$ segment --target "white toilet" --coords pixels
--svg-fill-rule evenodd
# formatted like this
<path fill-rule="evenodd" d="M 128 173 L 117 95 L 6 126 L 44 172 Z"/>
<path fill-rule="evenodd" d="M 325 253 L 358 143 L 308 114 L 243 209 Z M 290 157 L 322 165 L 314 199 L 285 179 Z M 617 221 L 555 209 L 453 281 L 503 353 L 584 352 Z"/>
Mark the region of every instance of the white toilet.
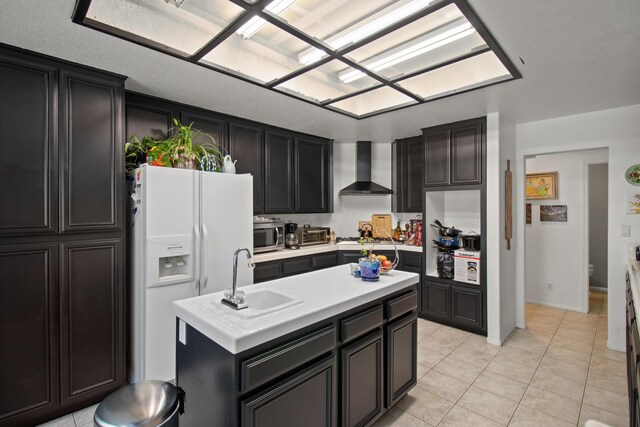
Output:
<path fill-rule="evenodd" d="M 595 267 L 593 264 L 589 264 L 589 277 L 591 277 L 593 275 Z"/>

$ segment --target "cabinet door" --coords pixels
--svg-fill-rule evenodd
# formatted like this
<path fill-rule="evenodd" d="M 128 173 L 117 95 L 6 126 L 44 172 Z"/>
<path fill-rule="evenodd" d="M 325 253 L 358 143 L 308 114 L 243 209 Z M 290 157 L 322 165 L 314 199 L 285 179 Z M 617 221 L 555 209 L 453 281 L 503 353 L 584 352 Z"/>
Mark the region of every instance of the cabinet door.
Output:
<path fill-rule="evenodd" d="M 387 376 L 386 381 L 387 385 L 386 402 L 387 408 L 389 408 L 405 395 L 407 391 L 413 387 L 417 381 L 417 315 L 415 314 L 390 324 L 386 328 L 386 345 L 387 349 L 386 358 L 387 367 L 386 368 Z"/>
<path fill-rule="evenodd" d="M 254 283 L 258 283 L 262 282 L 276 279 L 281 278 L 283 274 L 282 269 L 282 261 L 274 261 L 272 262 L 267 262 L 257 263 L 254 269 L 253 276 L 254 274 Z"/>
<path fill-rule="evenodd" d="M 241 402 L 241 426 L 246 427 L 279 427 L 291 425 L 291 420 L 296 420 L 296 425 L 308 427 L 328 427 L 336 425 L 336 372 L 334 356 L 317 364 L 305 371 L 292 375 L 289 379 L 266 391 Z"/>
<path fill-rule="evenodd" d="M 422 213 L 423 201 L 424 194 L 423 191 L 423 172 L 424 150 L 424 145 L 422 137 L 404 139 L 402 152 L 403 156 L 403 174 L 402 178 L 403 186 L 403 212 L 415 212 Z"/>
<path fill-rule="evenodd" d="M 0 208 L 0 235 L 42 233 L 54 233 L 58 230 L 57 219 L 57 168 L 58 158 L 57 151 L 56 84 L 56 73 L 54 69 L 36 64 L 0 55 L 0 128 L 4 131 L 0 140 L 0 192 L 3 196 L 2 208 Z"/>
<path fill-rule="evenodd" d="M 451 128 L 451 185 L 468 184 L 480 184 L 482 181 L 482 144 L 483 128 L 481 120 L 471 120 L 459 124 Z"/>
<path fill-rule="evenodd" d="M 461 324 L 481 329 L 483 325 L 482 298 L 482 290 L 478 289 L 462 288 L 463 287 L 452 286 L 452 320 Z"/>
<path fill-rule="evenodd" d="M 450 149 L 449 130 L 445 127 L 437 127 L 423 130 L 425 163 L 424 164 L 424 185 L 429 187 L 436 186 L 445 186 L 450 184 Z"/>
<path fill-rule="evenodd" d="M 63 403 L 70 404 L 104 396 L 124 384 L 124 289 L 123 284 L 124 262 L 124 250 L 122 239 L 61 243 L 61 292 L 60 303 L 62 358 L 61 386 Z"/>
<path fill-rule="evenodd" d="M 187 125 L 193 124 L 193 129 L 196 129 L 210 136 L 211 138 L 201 135 L 193 141 L 200 144 L 212 144 L 225 153 L 228 151 L 227 126 L 227 122 L 224 118 L 211 114 L 198 112 L 184 111 L 181 114 L 181 120 L 182 124 Z"/>
<path fill-rule="evenodd" d="M 393 141 L 392 146 L 392 156 L 391 160 L 392 164 L 392 185 L 393 193 L 391 197 L 392 202 L 392 206 L 391 208 L 392 212 L 403 212 L 403 191 L 404 191 L 402 162 L 403 158 L 402 151 L 402 139 Z"/>
<path fill-rule="evenodd" d="M 384 352 L 382 331 L 380 330 L 341 350 L 341 415 L 342 421 L 341 425 L 347 427 L 365 425 L 379 415 L 383 411 L 384 381 L 384 374 L 383 356 Z"/>
<path fill-rule="evenodd" d="M 340 264 L 358 263 L 359 258 L 362 257 L 361 253 L 358 251 L 341 251 L 340 250 L 339 255 Z"/>
<path fill-rule="evenodd" d="M 167 109 L 163 109 L 158 106 L 134 103 L 130 103 L 128 99 L 129 95 L 127 95 L 126 112 L 126 135 L 127 141 L 134 133 L 140 140 L 148 135 L 158 139 L 163 139 L 167 137 L 168 131 L 173 125 L 172 121 L 173 115 L 171 110 Z"/>
<path fill-rule="evenodd" d="M 0 275 L 2 283 L 0 287 L 0 339 L 3 345 L 0 354 L 0 424 L 15 425 L 28 425 L 37 416 L 51 411 L 59 406 L 59 363 L 58 352 L 59 344 L 57 268 L 57 244 L 4 245 L 0 247 Z"/>
<path fill-rule="evenodd" d="M 296 137 L 294 153 L 294 209 L 295 213 L 325 213 L 330 212 L 330 200 L 332 196 L 330 186 L 330 141 L 301 137 Z"/>
<path fill-rule="evenodd" d="M 264 213 L 293 213 L 293 180 L 292 171 L 293 149 L 293 139 L 292 135 L 271 130 L 266 130 L 265 135 L 265 206 Z"/>
<path fill-rule="evenodd" d="M 250 173 L 253 177 L 253 213 L 262 213 L 264 208 L 264 156 L 263 132 L 262 128 L 237 122 L 231 122 L 229 125 L 229 152 L 233 159 L 237 160 L 236 167 L 236 173 Z"/>
<path fill-rule="evenodd" d="M 422 312 L 430 316 L 443 319 L 451 319 L 451 285 L 442 284 L 423 280 L 422 287 L 422 299 L 421 304 Z"/>
<path fill-rule="evenodd" d="M 63 217 L 62 232 L 107 231 L 118 231 L 122 230 L 124 184 L 123 127 L 123 82 L 62 71 L 60 81 L 60 142 L 61 162 L 63 166 L 61 195 Z"/>

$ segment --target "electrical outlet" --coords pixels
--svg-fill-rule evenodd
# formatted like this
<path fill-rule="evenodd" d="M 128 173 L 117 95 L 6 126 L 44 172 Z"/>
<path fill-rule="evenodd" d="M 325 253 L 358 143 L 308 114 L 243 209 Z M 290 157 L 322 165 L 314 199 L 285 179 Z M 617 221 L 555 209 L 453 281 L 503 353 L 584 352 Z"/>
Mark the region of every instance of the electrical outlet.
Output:
<path fill-rule="evenodd" d="M 548 284 L 547 282 L 547 289 L 549 290 L 553 290 L 553 285 L 550 281 Z"/>
<path fill-rule="evenodd" d="M 621 237 L 630 237 L 631 235 L 630 225 L 621 225 L 621 229 L 620 234 Z"/>

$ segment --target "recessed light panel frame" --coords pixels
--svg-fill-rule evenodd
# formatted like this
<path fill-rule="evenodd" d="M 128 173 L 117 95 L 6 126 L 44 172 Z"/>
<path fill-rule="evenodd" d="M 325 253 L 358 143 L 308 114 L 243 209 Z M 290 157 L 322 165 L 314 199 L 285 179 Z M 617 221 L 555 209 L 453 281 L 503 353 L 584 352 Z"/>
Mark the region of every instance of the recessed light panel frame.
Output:
<path fill-rule="evenodd" d="M 361 0 L 309 0 L 305 1 L 285 0 L 126 0 L 137 15 L 119 16 L 110 5 L 124 0 L 77 0 L 72 18 L 73 22 L 147 47 L 215 71 L 355 119 L 362 119 L 520 78 L 521 74 L 465 0 Z M 480 58 L 490 54 L 497 65 L 483 70 L 482 79 L 463 79 L 464 74 L 477 75 Z M 445 91 L 428 85 L 446 82 L 447 70 L 454 70 L 462 86 L 444 85 Z M 256 57 L 256 67 L 274 67 L 278 70 L 255 70 L 246 64 L 251 57 Z M 321 26 L 323 19 L 333 25 Z M 176 26 L 166 24 L 175 18 Z"/>

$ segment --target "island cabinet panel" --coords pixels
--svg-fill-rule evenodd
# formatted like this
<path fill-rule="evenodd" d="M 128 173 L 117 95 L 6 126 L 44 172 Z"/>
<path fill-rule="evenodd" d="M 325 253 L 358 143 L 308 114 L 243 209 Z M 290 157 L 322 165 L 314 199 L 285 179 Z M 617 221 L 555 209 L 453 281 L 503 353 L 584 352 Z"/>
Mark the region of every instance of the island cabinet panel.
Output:
<path fill-rule="evenodd" d="M 73 402 L 91 395 L 102 395 L 123 385 L 124 371 L 124 351 L 125 331 L 123 319 L 124 301 L 124 245 L 122 239 L 62 243 L 61 255 L 62 279 L 60 294 L 61 302 L 61 322 L 63 359 L 61 380 L 63 401 Z"/>
<path fill-rule="evenodd" d="M 230 122 L 229 127 L 229 152 L 233 159 L 237 160 L 236 167 L 236 173 L 250 173 L 253 177 L 253 209 L 254 213 L 262 213 L 264 204 L 264 133 L 261 127 L 241 122 Z"/>
<path fill-rule="evenodd" d="M 265 188 L 264 213 L 293 213 L 293 135 L 269 129 L 265 131 Z"/>
<path fill-rule="evenodd" d="M 0 418 L 0 425 L 27 425 L 29 419 L 56 409 L 59 405 L 58 342 L 59 327 L 57 312 L 58 289 L 57 270 L 57 245 L 49 243 L 17 245 L 10 247 L 0 247 L 0 275 L 2 282 L 0 289 L 0 338 L 3 344 L 0 353 Z"/>
<path fill-rule="evenodd" d="M 359 340 L 341 350 L 341 388 L 342 426 L 348 427 L 365 425 L 381 415 L 384 407 L 384 350 L 382 329 Z"/>
<path fill-rule="evenodd" d="M 408 317 L 399 320 L 386 326 L 386 335 L 385 335 L 387 350 L 386 358 L 387 368 L 386 370 L 387 374 L 386 383 L 387 387 L 386 398 L 386 403 L 388 408 L 395 404 L 397 401 L 405 395 L 407 391 L 415 385 L 417 381 L 417 314 L 414 313 Z"/>
<path fill-rule="evenodd" d="M 57 136 L 55 79 L 58 72 L 54 68 L 6 56 L 0 54 L 0 92 L 2 96 L 0 103 L 0 126 L 3 130 L 3 135 L 0 139 L 0 189 L 4 202 L 0 211 L 0 235 L 17 234 L 40 234 L 55 233 L 58 227 L 57 220 Z"/>
<path fill-rule="evenodd" d="M 60 126 L 60 156 L 63 167 L 62 173 L 63 183 L 61 190 L 63 219 L 63 232 L 93 231 L 120 231 L 123 227 L 124 212 L 123 205 L 124 167 L 123 144 L 123 116 L 122 103 L 124 92 L 124 83 L 120 81 L 63 71 L 60 77 L 60 99 L 61 103 Z"/>
<path fill-rule="evenodd" d="M 294 178 L 295 186 L 294 213 L 327 213 L 332 211 L 331 200 L 333 196 L 330 191 L 331 187 L 331 141 L 307 137 L 297 136 L 295 140 L 294 153 Z"/>
<path fill-rule="evenodd" d="M 254 397 L 241 401 L 241 425 L 245 427 L 280 427 L 290 425 L 317 427 L 332 427 L 337 426 L 336 383 L 336 369 L 335 356 L 331 357 L 300 373 L 293 375 L 283 382 Z"/>

